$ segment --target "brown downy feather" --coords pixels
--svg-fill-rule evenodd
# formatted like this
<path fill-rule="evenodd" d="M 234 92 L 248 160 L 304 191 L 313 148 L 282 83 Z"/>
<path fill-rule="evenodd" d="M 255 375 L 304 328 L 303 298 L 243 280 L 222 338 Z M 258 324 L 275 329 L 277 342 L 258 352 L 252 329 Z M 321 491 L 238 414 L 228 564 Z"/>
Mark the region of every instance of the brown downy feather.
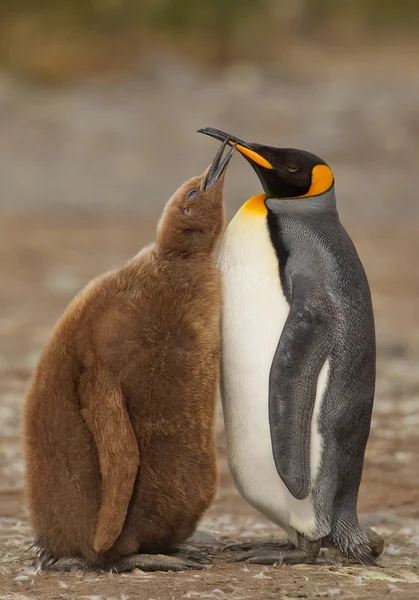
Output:
<path fill-rule="evenodd" d="M 42 560 L 52 561 L 60 557 L 83 557 L 90 565 L 109 565 L 122 556 L 140 552 L 155 553 L 169 551 L 192 535 L 198 521 L 213 499 L 216 485 L 216 469 L 214 439 L 214 411 L 219 371 L 220 338 L 219 325 L 221 298 L 220 277 L 214 263 L 214 249 L 223 229 L 223 174 L 213 186 L 204 192 L 205 173 L 185 183 L 168 202 L 158 227 L 157 242 L 144 249 L 126 265 L 95 280 L 72 302 L 58 323 L 40 359 L 26 398 L 24 410 L 24 454 L 26 462 L 26 493 L 30 516 Z"/>

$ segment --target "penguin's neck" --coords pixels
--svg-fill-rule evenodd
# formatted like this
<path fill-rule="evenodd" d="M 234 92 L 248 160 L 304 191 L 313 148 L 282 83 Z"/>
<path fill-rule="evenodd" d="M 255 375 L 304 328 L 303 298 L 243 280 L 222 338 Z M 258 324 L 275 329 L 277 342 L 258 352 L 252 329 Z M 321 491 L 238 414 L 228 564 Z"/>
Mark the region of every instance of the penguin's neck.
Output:
<path fill-rule="evenodd" d="M 307 216 L 311 215 L 315 216 L 326 215 L 337 215 L 336 199 L 334 185 L 330 189 L 323 193 L 316 196 L 297 198 L 285 199 L 267 198 L 264 203 L 269 211 L 278 215 L 302 215 Z"/>
<path fill-rule="evenodd" d="M 267 198 L 265 194 L 253 196 L 243 204 L 228 226 L 224 237 L 225 241 L 236 239 L 241 248 L 245 243 L 250 249 L 257 238 L 259 245 L 262 239 L 266 239 L 272 249 L 270 238 L 270 227 L 269 223 L 273 218 L 275 222 L 290 218 L 295 218 L 314 223 L 324 219 L 335 221 L 339 219 L 336 207 L 334 186 L 326 192 L 318 196 L 292 199 L 281 199 Z"/>

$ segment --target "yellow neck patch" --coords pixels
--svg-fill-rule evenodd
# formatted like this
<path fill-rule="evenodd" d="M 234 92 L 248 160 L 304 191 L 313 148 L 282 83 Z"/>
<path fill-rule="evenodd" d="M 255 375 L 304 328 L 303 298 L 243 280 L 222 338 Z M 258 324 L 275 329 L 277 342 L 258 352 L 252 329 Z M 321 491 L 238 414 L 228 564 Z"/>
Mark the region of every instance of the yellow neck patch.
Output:
<path fill-rule="evenodd" d="M 256 195 L 252 197 L 243 204 L 239 211 L 241 213 L 246 213 L 250 215 L 257 216 L 262 216 L 266 215 L 268 211 L 265 205 L 266 194 L 260 194 L 260 195 Z"/>
<path fill-rule="evenodd" d="M 314 196 L 319 195 L 327 191 L 332 186 L 334 179 L 332 172 L 327 165 L 316 165 L 312 171 L 312 178 L 311 185 L 309 191 L 305 194 L 301 196 L 296 196 L 299 198 Z"/>

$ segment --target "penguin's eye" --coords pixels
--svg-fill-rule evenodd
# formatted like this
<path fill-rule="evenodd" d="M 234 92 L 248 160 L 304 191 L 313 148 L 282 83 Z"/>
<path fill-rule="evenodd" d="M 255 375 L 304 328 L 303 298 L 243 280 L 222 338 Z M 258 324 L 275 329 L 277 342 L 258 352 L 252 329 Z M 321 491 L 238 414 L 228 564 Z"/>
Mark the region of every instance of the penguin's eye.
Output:
<path fill-rule="evenodd" d="M 199 190 L 197 189 L 192 189 L 191 192 L 190 190 L 186 196 L 186 200 L 190 200 L 194 199 L 198 196 L 199 192 Z"/>
<path fill-rule="evenodd" d="M 298 171 L 298 168 L 294 166 L 290 166 L 286 165 L 286 168 L 289 172 L 294 173 Z"/>

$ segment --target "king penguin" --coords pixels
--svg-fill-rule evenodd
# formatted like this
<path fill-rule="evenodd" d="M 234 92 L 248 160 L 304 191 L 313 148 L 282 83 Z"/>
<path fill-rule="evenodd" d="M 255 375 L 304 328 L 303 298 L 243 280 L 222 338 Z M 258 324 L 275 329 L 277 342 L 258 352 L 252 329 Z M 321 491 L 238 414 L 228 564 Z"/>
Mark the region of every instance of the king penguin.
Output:
<path fill-rule="evenodd" d="M 315 562 L 322 545 L 336 547 L 345 555 L 361 563 L 374 564 L 383 547 L 383 540 L 372 530 L 359 524 L 357 513 L 357 501 L 370 425 L 375 385 L 375 329 L 369 284 L 354 245 L 340 222 L 336 206 L 334 177 L 330 168 L 322 159 L 306 151 L 272 147 L 244 141 L 214 128 L 203 128 L 200 132 L 233 145 L 250 163 L 260 179 L 264 193 L 250 198 L 238 211 L 225 232 L 219 258 L 219 267 L 223 275 L 222 354 L 221 391 L 227 439 L 229 466 L 239 490 L 249 503 L 287 532 L 289 544 L 238 545 L 249 550 L 235 559 L 260 564 Z"/>
<path fill-rule="evenodd" d="M 226 169 L 235 148 L 229 148 L 224 157 L 225 141 L 206 172 L 185 182 L 167 203 L 157 229 L 156 240 L 119 269 L 107 273 L 92 281 L 71 303 L 56 326 L 42 354 L 28 390 L 23 413 L 23 446 L 26 465 L 26 497 L 41 567 L 61 569 L 82 566 L 125 572 L 137 568 L 148 571 L 174 571 L 203 568 L 211 559 L 182 545 L 193 533 L 200 518 L 213 500 L 216 489 L 216 464 L 214 425 L 220 358 L 221 279 L 214 256 L 224 225 L 223 185 Z"/>

